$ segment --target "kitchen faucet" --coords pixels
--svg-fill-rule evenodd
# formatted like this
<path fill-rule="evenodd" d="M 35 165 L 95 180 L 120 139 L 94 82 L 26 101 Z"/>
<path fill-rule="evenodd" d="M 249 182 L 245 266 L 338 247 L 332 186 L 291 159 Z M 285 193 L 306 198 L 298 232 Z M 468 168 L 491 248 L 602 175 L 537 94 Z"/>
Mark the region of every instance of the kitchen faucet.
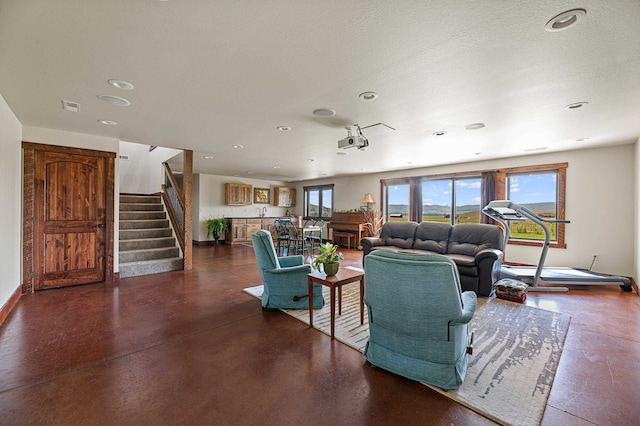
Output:
<path fill-rule="evenodd" d="M 265 217 L 267 213 L 267 208 L 265 205 L 262 209 L 262 217 Z"/>

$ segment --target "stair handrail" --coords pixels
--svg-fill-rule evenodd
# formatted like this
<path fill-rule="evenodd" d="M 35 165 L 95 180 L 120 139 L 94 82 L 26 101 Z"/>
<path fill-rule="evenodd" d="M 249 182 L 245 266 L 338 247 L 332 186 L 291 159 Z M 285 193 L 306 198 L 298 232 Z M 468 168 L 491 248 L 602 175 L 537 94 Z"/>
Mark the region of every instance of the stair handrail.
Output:
<path fill-rule="evenodd" d="M 166 178 L 167 176 L 170 187 L 162 183 L 162 196 L 175 232 L 180 246 L 184 254 L 185 246 L 184 212 L 184 204 L 185 206 L 184 195 L 181 189 L 178 185 L 170 166 L 165 161 L 163 164 Z"/>

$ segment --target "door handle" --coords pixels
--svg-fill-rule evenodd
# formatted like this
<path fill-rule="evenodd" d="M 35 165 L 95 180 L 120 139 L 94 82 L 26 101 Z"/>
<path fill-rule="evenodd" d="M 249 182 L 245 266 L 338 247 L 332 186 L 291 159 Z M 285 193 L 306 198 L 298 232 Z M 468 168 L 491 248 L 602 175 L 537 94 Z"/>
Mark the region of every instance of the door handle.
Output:
<path fill-rule="evenodd" d="M 106 226 L 106 224 L 102 223 L 100 224 L 98 224 L 97 227 L 100 228 L 105 228 Z"/>

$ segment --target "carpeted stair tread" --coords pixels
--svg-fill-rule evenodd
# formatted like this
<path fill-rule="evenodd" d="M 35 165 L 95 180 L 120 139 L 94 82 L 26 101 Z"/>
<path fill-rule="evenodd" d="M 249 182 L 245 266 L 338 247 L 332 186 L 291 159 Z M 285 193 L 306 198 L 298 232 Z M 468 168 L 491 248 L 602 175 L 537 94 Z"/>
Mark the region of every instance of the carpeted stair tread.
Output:
<path fill-rule="evenodd" d="M 163 211 L 154 211 L 144 210 L 142 211 L 121 211 L 119 215 L 119 220 L 141 220 L 166 219 L 166 213 Z"/>
<path fill-rule="evenodd" d="M 169 219 L 153 219 L 151 220 L 120 220 L 120 229 L 137 229 L 160 228 L 169 228 Z"/>
<path fill-rule="evenodd" d="M 120 263 L 120 278 L 124 278 L 143 275 L 174 271 L 183 269 L 183 259 L 179 257 L 172 258 Z"/>
<path fill-rule="evenodd" d="M 127 229 L 119 231 L 119 239 L 122 240 L 139 239 L 152 238 L 169 237 L 173 235 L 171 228 L 149 228 L 145 229 Z"/>
<path fill-rule="evenodd" d="M 122 263 L 126 263 L 135 261 L 139 261 L 159 259 L 170 258 L 179 256 L 179 251 L 178 247 L 161 247 L 159 248 L 148 248 L 135 250 L 121 251 L 119 253 L 119 261 Z"/>
<path fill-rule="evenodd" d="M 169 236 L 171 237 L 147 238 L 137 239 L 119 240 L 119 248 L 120 252 L 127 251 L 145 249 L 151 248 L 170 247 L 174 247 L 176 243 L 175 237 Z"/>
<path fill-rule="evenodd" d="M 120 212 L 121 211 L 164 211 L 162 204 L 138 203 L 121 203 L 119 207 Z"/>

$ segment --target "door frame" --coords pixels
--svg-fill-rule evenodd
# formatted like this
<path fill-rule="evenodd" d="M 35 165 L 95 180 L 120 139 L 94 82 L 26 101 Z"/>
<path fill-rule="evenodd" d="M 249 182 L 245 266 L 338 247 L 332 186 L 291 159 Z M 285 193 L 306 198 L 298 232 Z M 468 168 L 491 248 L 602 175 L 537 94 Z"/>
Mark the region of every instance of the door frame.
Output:
<path fill-rule="evenodd" d="M 114 277 L 114 204 L 115 159 L 116 153 L 94 150 L 35 143 L 22 141 L 23 157 L 23 210 L 22 214 L 23 224 L 22 262 L 23 266 L 22 294 L 34 292 L 35 271 L 34 266 L 34 224 L 35 220 L 34 213 L 35 191 L 36 182 L 35 175 L 35 160 L 37 151 L 43 151 L 105 158 L 105 221 L 106 225 L 105 246 L 105 282 L 112 281 Z"/>

